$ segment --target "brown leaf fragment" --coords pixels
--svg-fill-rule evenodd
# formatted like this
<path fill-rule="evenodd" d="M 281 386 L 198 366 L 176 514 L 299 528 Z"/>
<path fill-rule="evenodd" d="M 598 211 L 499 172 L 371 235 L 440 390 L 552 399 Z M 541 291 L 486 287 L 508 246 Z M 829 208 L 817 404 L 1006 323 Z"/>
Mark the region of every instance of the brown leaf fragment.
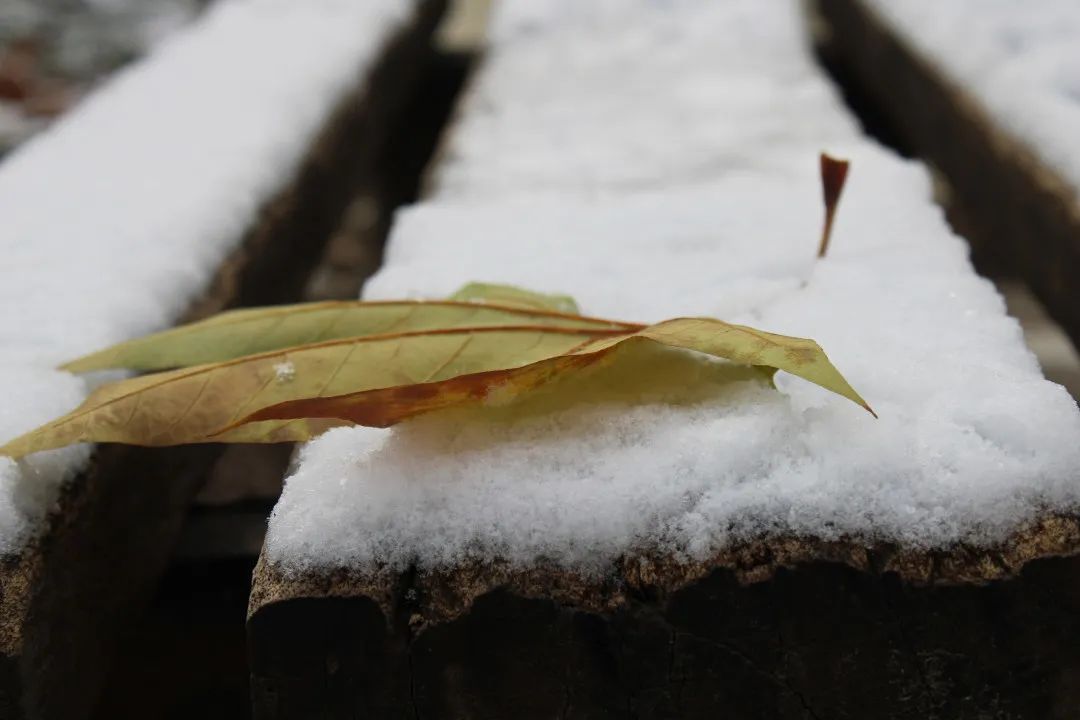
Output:
<path fill-rule="evenodd" d="M 820 168 L 825 209 L 825 217 L 819 245 L 818 256 L 820 258 L 826 255 L 832 231 L 836 211 L 846 180 L 850 165 L 849 161 L 831 157 L 825 153 L 820 153 Z"/>

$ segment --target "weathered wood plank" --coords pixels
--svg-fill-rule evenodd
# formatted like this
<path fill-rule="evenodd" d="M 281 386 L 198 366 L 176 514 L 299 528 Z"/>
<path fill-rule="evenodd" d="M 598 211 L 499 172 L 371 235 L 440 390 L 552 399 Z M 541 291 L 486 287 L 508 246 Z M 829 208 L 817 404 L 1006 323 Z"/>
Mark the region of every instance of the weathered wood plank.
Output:
<path fill-rule="evenodd" d="M 79 718 L 90 714 L 117 638 L 148 597 L 169 556 L 189 504 L 220 452 L 216 446 L 197 446 L 164 450 L 101 446 L 91 467 L 68 486 L 43 535 L 23 552 L 0 565 L 0 718 Z M 413 88 L 417 70 L 444 4 L 436 0 L 421 5 L 412 24 L 390 42 L 367 77 L 358 77 L 355 89 L 344 99 L 311 148 L 295 179 L 266 206 L 238 249 L 221 266 L 206 295 L 192 305 L 186 319 L 195 319 L 235 305 L 286 302 L 298 298 L 311 270 L 358 185 L 375 182 L 373 174 L 380 172 L 381 150 Z"/>
<path fill-rule="evenodd" d="M 631 559 L 602 578 L 581 577 L 547 567 L 513 572 L 486 565 L 429 575 L 383 573 L 296 578 L 282 576 L 264 562 L 257 568 L 248 626 L 256 717 L 594 718 L 631 716 L 641 718 L 1070 718 L 1080 700 L 1080 580 L 1080 522 L 1074 518 L 1054 520 L 1018 536 L 997 550 L 957 549 L 926 554 L 844 543 L 773 541 L 743 547 L 696 566 L 654 559 Z"/>

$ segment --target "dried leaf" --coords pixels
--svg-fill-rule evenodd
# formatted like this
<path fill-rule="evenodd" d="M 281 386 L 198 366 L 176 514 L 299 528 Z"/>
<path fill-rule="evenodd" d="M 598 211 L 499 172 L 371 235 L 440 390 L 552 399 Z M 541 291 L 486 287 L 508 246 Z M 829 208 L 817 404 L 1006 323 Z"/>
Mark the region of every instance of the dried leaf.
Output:
<path fill-rule="evenodd" d="M 151 447 L 199 442 L 260 408 L 302 398 L 340 395 L 366 389 L 426 383 L 484 370 L 511 368 L 566 353 L 600 335 L 624 335 L 623 329 L 576 330 L 558 327 L 500 326 L 437 330 L 341 339 L 128 379 L 99 388 L 76 410 L 1 447 L 0 454 L 14 457 L 80 442 L 120 442 Z M 298 437 L 310 437 L 310 432 L 297 430 Z M 287 439 L 276 435 L 261 442 Z"/>
<path fill-rule="evenodd" d="M 125 380 L 99 389 L 73 412 L 5 445 L 0 453 L 14 457 L 84 441 L 160 446 L 213 440 L 256 442 L 306 440 L 327 426 L 326 419 L 383 427 L 434 409 L 483 402 L 493 397 L 514 398 L 558 377 L 597 362 L 624 343 L 650 343 L 696 351 L 743 365 L 780 369 L 802 377 L 870 409 L 843 378 L 814 341 L 782 336 L 706 318 L 683 318 L 663 322 L 631 333 L 618 329 L 574 329 L 562 327 L 502 326 L 446 329 L 335 340 Z"/>
<path fill-rule="evenodd" d="M 558 296 L 544 296 L 519 289 L 523 301 L 515 305 L 492 302 L 479 303 L 456 300 L 444 301 L 326 302 L 229 311 L 204 320 L 122 343 L 65 364 L 62 368 L 72 372 L 85 372 L 110 368 L 124 368 L 136 370 L 160 370 L 227 361 L 235 358 L 297 346 L 345 338 L 461 327 L 479 327 L 505 325 L 556 326 L 573 328 L 636 329 L 642 326 L 567 314 L 542 307 L 542 299 L 548 298 L 553 305 Z M 476 296 L 484 294 L 482 288 L 505 288 L 509 286 L 473 285 L 461 289 L 477 288 Z M 534 307 L 527 308 L 524 301 L 529 295 L 535 298 Z"/>
<path fill-rule="evenodd" d="M 485 303 L 537 310 L 546 310 L 564 313 L 579 313 L 576 301 L 568 295 L 544 294 L 509 285 L 478 283 L 467 284 L 450 296 L 450 300 Z"/>
<path fill-rule="evenodd" d="M 332 418 L 366 426 L 388 427 L 409 418 L 434 410 L 462 405 L 514 399 L 555 378 L 602 360 L 619 346 L 635 343 L 650 343 L 699 352 L 739 364 L 789 372 L 851 400 L 876 416 L 868 404 L 855 392 L 814 341 L 773 334 L 708 318 L 681 318 L 660 323 L 632 333 L 595 339 L 567 352 L 512 369 L 495 369 L 417 384 L 362 390 L 342 396 L 327 396 L 298 399 L 267 407 L 246 416 L 227 431 L 233 431 L 246 423 L 305 418 Z"/>

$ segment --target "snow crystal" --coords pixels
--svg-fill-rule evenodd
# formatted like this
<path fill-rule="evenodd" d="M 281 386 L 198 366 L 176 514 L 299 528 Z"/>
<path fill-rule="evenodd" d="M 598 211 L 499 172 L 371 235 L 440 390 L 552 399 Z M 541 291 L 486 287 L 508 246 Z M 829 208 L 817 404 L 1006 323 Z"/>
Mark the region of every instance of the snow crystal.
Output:
<path fill-rule="evenodd" d="M 1080 200 L 1080 145 L 1077 141 L 1077 129 L 1080 125 L 1080 3 L 1073 0 L 1044 0 L 1036 6 L 1005 0 L 866 0 L 887 24 L 893 26 L 910 46 L 931 61 L 945 77 L 975 97 L 1001 126 L 1030 148 L 1045 165 L 1056 170 L 1073 187 Z"/>
<path fill-rule="evenodd" d="M 932 197 L 927 173 L 862 139 L 804 47 L 794 4 L 732 0 L 543 3 L 503 2 L 489 58 L 450 145 L 451 153 L 433 199 L 399 213 L 382 270 L 365 286 L 365 298 L 446 296 L 467 281 L 504 282 L 577 297 L 584 313 L 647 321 L 680 315 L 708 315 L 814 339 L 882 417 L 876 421 L 854 404 L 789 375 L 777 375 L 777 391 L 751 378 L 719 380 L 727 370 L 691 354 L 668 352 L 634 358 L 588 377 L 604 386 L 592 403 L 571 402 L 589 388 L 583 379 L 523 402 L 429 415 L 388 430 L 337 429 L 307 446 L 272 517 L 266 547 L 268 559 L 287 571 L 369 566 L 373 563 L 435 567 L 498 556 L 518 565 L 543 559 L 580 569 L 599 569 L 621 553 L 657 549 L 682 557 L 702 557 L 732 542 L 778 532 L 894 540 L 916 548 L 998 540 L 1045 509 L 1080 506 L 1080 411 L 1062 388 L 1046 381 L 991 284 L 973 273 L 965 244 L 951 233 Z M 821 149 L 854 159 L 828 258 L 814 258 L 822 216 L 816 152 Z M 642 392 L 631 378 L 666 367 L 658 385 Z"/>
<path fill-rule="evenodd" d="M 275 374 L 275 380 L 279 383 L 284 383 L 292 381 L 295 377 L 296 373 L 295 366 L 292 362 L 282 362 L 273 365 L 273 369 Z"/>
<path fill-rule="evenodd" d="M 86 393 L 81 379 L 43 368 L 118 341 L 172 324 L 205 286 L 219 263 L 242 236 L 263 203 L 286 184 L 324 121 L 407 15 L 411 4 L 402 0 L 222 0 L 187 30 L 165 40 L 148 58 L 123 71 L 52 128 L 19 148 L 0 167 L 0 370 L 0 438 L 7 439 L 76 406 Z M 80 468 L 88 455 L 84 448 L 35 456 L 20 463 L 0 461 L 0 555 L 15 552 L 30 537 L 56 499 L 60 484 Z"/>

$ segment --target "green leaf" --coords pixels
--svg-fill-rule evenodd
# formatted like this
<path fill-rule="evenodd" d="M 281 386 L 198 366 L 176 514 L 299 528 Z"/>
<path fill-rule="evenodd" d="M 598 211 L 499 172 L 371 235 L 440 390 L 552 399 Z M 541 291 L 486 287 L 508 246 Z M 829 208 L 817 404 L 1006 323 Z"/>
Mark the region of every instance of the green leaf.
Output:
<path fill-rule="evenodd" d="M 544 294 L 509 285 L 480 283 L 474 282 L 467 284 L 450 296 L 451 300 L 493 304 L 497 305 L 575 314 L 579 312 L 576 301 L 568 295 L 552 294 Z"/>

